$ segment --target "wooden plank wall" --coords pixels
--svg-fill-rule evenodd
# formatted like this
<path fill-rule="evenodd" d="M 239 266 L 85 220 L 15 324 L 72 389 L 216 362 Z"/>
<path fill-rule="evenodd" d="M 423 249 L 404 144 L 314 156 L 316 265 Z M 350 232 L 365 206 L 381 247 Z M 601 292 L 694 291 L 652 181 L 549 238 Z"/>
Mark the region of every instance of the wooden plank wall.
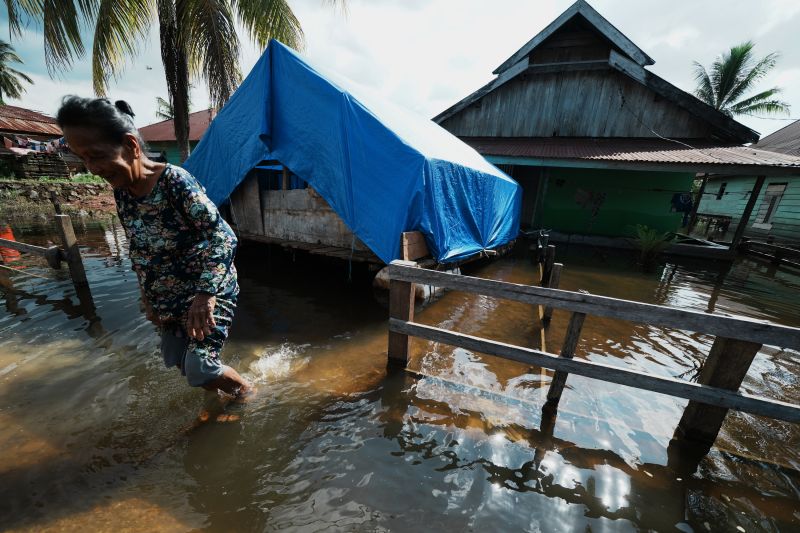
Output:
<path fill-rule="evenodd" d="M 662 136 L 681 138 L 707 138 L 711 133 L 709 125 L 675 104 L 661 98 L 652 91 L 617 71 L 609 69 L 552 73 L 521 76 L 507 83 L 455 115 L 443 121 L 441 125 L 453 134 L 460 136 L 535 137 L 615 137 L 652 138 L 657 136 L 648 128 L 652 127 Z"/>
<path fill-rule="evenodd" d="M 800 176 L 767 178 L 754 208 L 753 214 L 749 222 L 749 226 L 745 232 L 746 237 L 762 240 L 772 236 L 776 243 L 783 243 L 793 245 L 800 245 Z M 701 214 L 726 215 L 732 218 L 727 237 L 730 238 L 735 232 L 755 181 L 755 176 L 720 177 L 709 180 L 698 210 Z M 768 185 L 785 183 L 787 186 L 775 212 L 769 229 L 753 227 L 761 207 Z M 722 183 L 727 184 L 722 198 L 718 199 L 716 195 Z"/>

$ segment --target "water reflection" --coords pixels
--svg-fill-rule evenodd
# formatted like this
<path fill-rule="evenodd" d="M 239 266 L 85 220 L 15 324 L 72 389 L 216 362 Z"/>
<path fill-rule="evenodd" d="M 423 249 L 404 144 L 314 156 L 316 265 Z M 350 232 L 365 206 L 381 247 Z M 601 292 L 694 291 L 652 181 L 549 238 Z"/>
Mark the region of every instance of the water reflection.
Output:
<path fill-rule="evenodd" d="M 243 297 L 224 358 L 259 383 L 260 396 L 237 412 L 241 419 L 227 424 L 194 424 L 195 415 L 214 398 L 188 389 L 180 376 L 160 366 L 155 332 L 139 313 L 137 288 L 125 256 L 124 236 L 112 220 L 77 227 L 93 292 L 93 310 L 83 306 L 65 276 L 46 281 L 10 276 L 0 290 L 0 399 L 0 513 L 5 528 L 23 530 L 102 529 L 248 531 L 284 529 L 295 530 L 426 530 L 696 530 L 792 531 L 800 524 L 800 433 L 793 425 L 742 415 L 729 415 L 715 449 L 698 463 L 670 442 L 685 401 L 570 376 L 558 413 L 541 411 L 550 374 L 489 356 L 422 341 L 412 343 L 412 372 L 386 371 L 386 311 L 373 299 L 366 272 L 355 270 L 351 285 L 346 264 L 296 262 L 279 251 L 244 245 L 238 258 Z M 633 272 L 622 258 L 563 251 L 563 288 L 702 310 L 743 314 L 798 326 L 797 275 L 745 259 L 728 270 L 693 264 L 668 264 L 654 277 Z M 687 332 L 638 326 L 593 317 L 587 319 L 577 356 L 670 376 L 692 377 L 707 353 L 711 338 Z M 542 335 L 533 307 L 451 292 L 418 313 L 419 321 L 535 348 Z M 744 384 L 746 391 L 799 402 L 797 354 L 764 347 Z M 532 284 L 536 274 L 524 259 L 510 258 L 475 270 L 471 274 Z M 557 310 L 544 338 L 551 351 L 560 347 L 569 315 Z M 48 229 L 34 226 L 20 229 L 26 242 L 46 243 Z"/>

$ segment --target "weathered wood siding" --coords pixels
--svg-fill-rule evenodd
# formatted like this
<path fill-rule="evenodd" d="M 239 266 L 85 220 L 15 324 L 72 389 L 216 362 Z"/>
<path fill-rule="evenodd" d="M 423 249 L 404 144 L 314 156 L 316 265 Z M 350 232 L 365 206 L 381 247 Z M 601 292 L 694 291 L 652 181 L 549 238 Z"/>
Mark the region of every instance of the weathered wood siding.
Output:
<path fill-rule="evenodd" d="M 800 176 L 770 178 L 766 180 L 754 207 L 745 236 L 753 238 L 762 238 L 773 237 L 777 243 L 800 244 Z M 727 233 L 729 239 L 735 232 L 755 181 L 755 177 L 739 177 L 720 178 L 709 181 L 703 198 L 698 208 L 698 213 L 703 214 L 731 216 L 732 220 Z M 771 227 L 758 227 L 758 217 L 766 193 L 770 185 L 786 184 L 786 188 L 771 219 Z M 721 198 L 716 197 L 722 183 L 726 184 Z"/>
<path fill-rule="evenodd" d="M 442 122 L 443 127 L 457 136 L 520 137 L 613 137 L 646 138 L 657 137 L 651 129 L 663 136 L 677 138 L 708 138 L 712 134 L 709 124 L 675 104 L 659 97 L 656 93 L 614 69 L 522 75 L 490 93 L 477 102 Z"/>
<path fill-rule="evenodd" d="M 339 216 L 319 194 L 310 188 L 281 191 L 271 190 L 261 192 L 261 203 L 265 236 L 283 240 L 325 245 L 333 247 L 352 248 L 357 251 L 365 251 L 369 250 L 350 230 Z"/>

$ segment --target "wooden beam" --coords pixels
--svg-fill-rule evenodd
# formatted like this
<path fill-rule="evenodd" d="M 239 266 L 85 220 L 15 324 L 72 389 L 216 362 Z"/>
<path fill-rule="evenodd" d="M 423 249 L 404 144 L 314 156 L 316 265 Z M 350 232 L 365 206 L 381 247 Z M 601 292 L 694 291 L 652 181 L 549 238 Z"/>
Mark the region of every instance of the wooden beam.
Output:
<path fill-rule="evenodd" d="M 757 177 L 741 218 L 737 226 L 737 228 L 730 246 L 731 250 L 736 250 L 738 247 L 749 222 L 753 209 L 762 189 L 765 179 L 764 174 Z"/>
<path fill-rule="evenodd" d="M 440 342 L 474 351 L 511 359 L 528 365 L 539 366 L 632 387 L 697 401 L 708 404 L 795 423 L 800 422 L 800 406 L 775 400 L 768 400 L 712 386 L 689 382 L 674 378 L 655 376 L 610 365 L 555 356 L 539 351 L 450 331 L 422 324 L 389 318 L 389 330 L 406 336 L 410 335 L 431 341 Z"/>
<path fill-rule="evenodd" d="M 88 286 L 88 282 L 76 238 L 74 232 L 70 217 L 67 215 L 55 215 L 56 226 L 61 236 L 66 258 L 72 280 L 76 288 Z"/>
<path fill-rule="evenodd" d="M 542 274 L 540 284 L 543 287 L 548 287 L 549 285 L 554 263 L 555 263 L 555 255 L 556 249 L 555 245 L 548 245 L 545 250 L 543 264 Z"/>
<path fill-rule="evenodd" d="M 551 270 L 550 279 L 548 283 L 548 288 L 555 289 L 559 288 L 561 274 L 563 269 L 563 264 L 559 263 L 554 263 Z M 552 317 L 553 307 L 549 305 L 544 308 L 542 319 L 546 326 L 549 323 Z"/>
<path fill-rule="evenodd" d="M 388 273 L 390 278 L 408 282 L 432 285 L 452 290 L 474 293 L 536 305 L 543 304 L 570 311 L 652 325 L 687 330 L 800 350 L 800 329 L 745 317 L 716 315 L 700 312 L 562 290 L 537 287 L 416 268 L 407 268 L 404 264 L 395 261 L 388 266 Z"/>
<path fill-rule="evenodd" d="M 418 231 L 413 231 L 409 232 L 403 232 L 401 235 L 401 256 L 404 261 L 414 261 L 421 258 L 426 257 L 430 254 L 424 235 Z"/>
<path fill-rule="evenodd" d="M 282 169 L 282 190 L 285 191 L 289 189 L 289 176 L 287 168 L 284 166 Z"/>
<path fill-rule="evenodd" d="M 586 315 L 582 313 L 573 313 L 571 317 L 567 328 L 563 345 L 561 350 L 560 357 L 570 359 L 574 356 L 580 337 L 581 331 Z M 551 383 L 547 396 L 547 403 L 557 405 L 560 400 L 561 395 L 565 386 L 568 373 L 561 371 L 556 371 L 552 379 Z"/>
<path fill-rule="evenodd" d="M 687 235 L 690 234 L 696 222 L 698 210 L 700 204 L 703 198 L 708 180 L 708 173 L 705 173 L 703 176 L 698 194 L 697 201 L 693 204 L 688 223 L 686 231 Z"/>
<path fill-rule="evenodd" d="M 745 377 L 755 356 L 761 348 L 761 344 L 743 341 L 717 337 L 703 365 L 698 379 L 698 383 L 728 390 L 737 391 Z M 711 445 L 715 440 L 727 413 L 728 408 L 691 401 L 684 411 L 675 436 Z"/>
<path fill-rule="evenodd" d="M 415 291 L 412 283 L 390 279 L 390 320 L 412 321 L 414 316 L 414 309 Z M 410 343 L 408 335 L 396 332 L 390 329 L 388 337 L 388 352 L 389 364 L 393 363 L 398 364 L 403 367 L 407 366 Z M 416 267 L 416 263 L 406 262 L 409 267 L 413 266 Z"/>
<path fill-rule="evenodd" d="M 731 176 L 752 176 L 756 174 L 775 177 L 797 176 L 800 171 L 800 166 L 794 165 L 775 166 L 751 164 L 705 163 L 681 163 L 624 161 L 608 159 L 555 158 L 531 157 L 501 155 L 480 152 L 488 161 L 496 165 L 511 165 L 545 167 L 562 168 L 581 168 L 646 171 L 662 171 L 725 174 Z"/>
<path fill-rule="evenodd" d="M 0 247 L 8 248 L 22 252 L 30 253 L 44 256 L 44 255 L 48 253 L 48 248 L 23 243 L 11 240 L 5 239 L 0 238 Z"/>

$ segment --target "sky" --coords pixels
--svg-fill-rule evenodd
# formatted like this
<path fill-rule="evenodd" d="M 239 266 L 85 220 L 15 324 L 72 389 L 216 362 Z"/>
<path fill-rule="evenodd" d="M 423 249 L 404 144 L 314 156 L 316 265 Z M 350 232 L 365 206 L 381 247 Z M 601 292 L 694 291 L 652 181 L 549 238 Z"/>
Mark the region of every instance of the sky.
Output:
<path fill-rule="evenodd" d="M 314 62 L 372 89 L 376 93 L 427 118 L 433 117 L 494 78 L 491 72 L 572 4 L 570 0 L 348 0 L 345 11 L 323 0 L 288 0 L 305 30 L 306 48 L 302 52 Z M 777 66 L 761 83 L 758 88 L 783 87 L 781 98 L 792 106 L 791 117 L 800 118 L 800 42 L 796 28 L 800 27 L 800 3 L 796 0 L 702 0 L 625 0 L 591 0 L 589 4 L 656 61 L 649 70 L 689 93 L 694 89 L 693 60 L 708 66 L 724 50 L 749 39 L 755 41 L 757 57 L 777 50 L 782 55 Z M 35 80 L 20 100 L 7 99 L 6 103 L 55 114 L 61 97 L 66 94 L 92 95 L 90 58 L 77 61 L 71 70 L 53 79 L 47 74 L 40 28 L 28 27 L 22 37 L 11 40 L 25 64 L 19 68 Z M 167 97 L 158 43 L 158 28 L 154 25 L 138 56 L 131 59 L 121 77 L 110 85 L 109 98 L 127 100 L 137 114 L 136 123 L 140 127 L 156 121 L 156 96 Z M 739 121 L 765 136 L 790 123 L 786 120 L 739 117 Z M 246 75 L 262 53 L 242 35 L 242 72 Z M 204 83 L 198 80 L 192 93 L 193 111 L 209 105 Z M 0 30 L 8 37 L 6 11 L 0 7 Z"/>

